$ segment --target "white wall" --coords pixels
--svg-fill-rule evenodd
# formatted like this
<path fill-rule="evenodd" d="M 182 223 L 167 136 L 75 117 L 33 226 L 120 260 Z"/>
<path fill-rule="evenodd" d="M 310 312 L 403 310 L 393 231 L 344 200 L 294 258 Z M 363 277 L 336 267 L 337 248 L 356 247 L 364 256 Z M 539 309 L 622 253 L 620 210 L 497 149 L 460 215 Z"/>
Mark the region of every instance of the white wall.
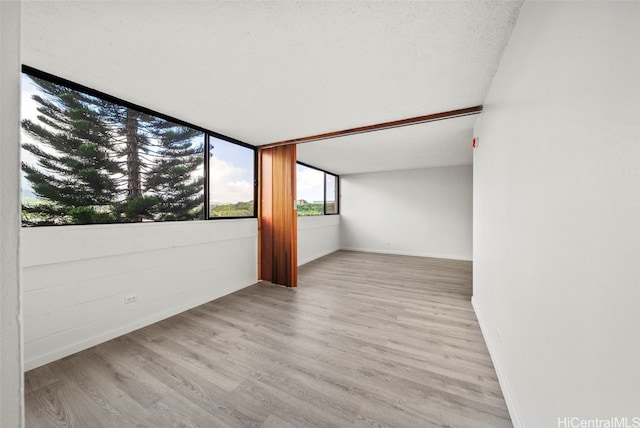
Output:
<path fill-rule="evenodd" d="M 142 224 L 43 227 L 23 230 L 24 347 L 25 368 L 30 369 L 167 317 L 257 282 L 257 221 L 253 219 Z M 49 13 L 59 13 L 60 4 L 47 2 L 36 5 L 24 4 L 22 57 L 27 64 L 101 90 L 118 80 L 118 72 L 109 83 L 98 76 L 96 62 L 78 60 L 78 54 L 87 51 L 88 42 L 95 51 L 115 27 L 99 28 L 88 37 L 76 37 L 84 31 L 71 25 L 63 31 L 49 31 L 55 24 Z M 150 101 L 156 99 L 157 88 L 150 92 L 142 86 L 131 94 L 111 93 L 153 109 L 169 114 Z M 94 11 L 92 6 L 77 4 L 69 16 L 70 22 L 84 19 Z M 139 27 L 123 25 L 114 30 L 119 34 L 137 35 Z M 97 6 L 120 24 L 112 6 Z M 138 303 L 124 305 L 124 297 L 138 294 Z M 50 43 L 64 45 L 62 49 L 42 49 Z M 189 111 L 174 114 L 189 122 Z M 122 55 L 138 55 L 135 50 Z M 116 59 L 112 68 L 122 64 Z M 140 4 L 131 9 L 140 12 Z"/>
<path fill-rule="evenodd" d="M 340 249 L 340 215 L 326 215 L 324 216 L 299 216 L 297 220 L 298 230 L 297 243 L 298 241 L 298 264 L 299 266 L 336 251 Z"/>
<path fill-rule="evenodd" d="M 348 175 L 341 176 L 341 245 L 342 249 L 468 260 L 472 259 L 472 165 L 462 166 Z"/>
<path fill-rule="evenodd" d="M 257 279 L 257 225 L 255 219 L 231 220 L 27 228 L 22 231 L 23 263 L 25 366 L 30 369 L 86 348 L 253 284 Z M 139 296 L 137 303 L 125 304 L 124 298 L 133 295 Z"/>
<path fill-rule="evenodd" d="M 558 418 L 571 417 L 585 418 L 640 417 L 640 95 L 640 2 L 526 2 L 485 102 L 485 110 L 474 132 L 481 139 L 474 155 L 474 293 L 473 302 L 517 428 L 559 427 Z"/>
<path fill-rule="evenodd" d="M 24 423 L 23 387 L 21 341 L 21 324 L 19 274 L 19 206 L 19 127 L 20 85 L 19 81 L 20 61 L 20 20 L 21 6 L 19 2 L 0 1 L 0 200 L 0 380 L 0 427 L 21 427 Z"/>

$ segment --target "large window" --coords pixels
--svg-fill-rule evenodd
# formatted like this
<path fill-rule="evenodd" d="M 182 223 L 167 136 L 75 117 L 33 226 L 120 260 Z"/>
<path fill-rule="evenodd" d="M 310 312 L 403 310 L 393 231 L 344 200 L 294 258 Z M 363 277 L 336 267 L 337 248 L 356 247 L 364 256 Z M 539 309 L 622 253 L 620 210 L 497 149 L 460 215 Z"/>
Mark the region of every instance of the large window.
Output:
<path fill-rule="evenodd" d="M 296 175 L 297 181 L 296 185 L 297 193 L 297 211 L 299 216 L 328 215 L 339 213 L 338 201 L 339 199 L 339 176 L 320 170 L 314 167 L 298 162 L 297 165 Z"/>
<path fill-rule="evenodd" d="M 338 199 L 338 180 L 337 176 L 325 172 L 325 214 L 338 214 L 338 207 L 337 203 Z"/>
<path fill-rule="evenodd" d="M 222 139 L 210 136 L 209 173 L 209 211 L 211 217 L 242 217 L 253 216 L 255 211 L 255 150 L 232 143 Z"/>
<path fill-rule="evenodd" d="M 22 81 L 22 218 L 24 226 L 192 220 L 227 217 L 255 217 L 255 149 L 214 133 L 24 66 Z"/>

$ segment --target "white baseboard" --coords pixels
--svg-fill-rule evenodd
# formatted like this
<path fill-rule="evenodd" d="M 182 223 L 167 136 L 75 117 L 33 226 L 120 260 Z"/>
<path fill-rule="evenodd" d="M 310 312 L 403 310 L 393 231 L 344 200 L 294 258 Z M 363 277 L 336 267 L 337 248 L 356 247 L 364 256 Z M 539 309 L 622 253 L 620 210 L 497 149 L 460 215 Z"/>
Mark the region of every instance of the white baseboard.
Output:
<path fill-rule="evenodd" d="M 115 329 L 103 332 L 103 333 L 51 351 L 46 353 L 35 356 L 23 362 L 25 372 L 79 352 L 108 341 L 136 330 L 158 322 L 201 305 L 225 296 L 255 284 L 256 282 L 251 283 L 237 288 L 218 291 L 201 299 L 193 300 L 160 312 L 151 314 L 143 318 L 139 319 Z"/>
<path fill-rule="evenodd" d="M 468 261 L 472 261 L 472 257 L 468 256 L 463 256 L 447 254 L 439 253 L 426 253 L 418 252 L 402 251 L 384 250 L 365 248 L 343 247 L 342 250 L 374 253 L 399 255 L 412 256 L 423 257 L 436 258 L 456 260 Z"/>
<path fill-rule="evenodd" d="M 516 404 L 513 398 L 511 391 L 510 384 L 499 360 L 493 344 L 488 333 L 487 326 L 484 324 L 482 316 L 475 299 L 472 297 L 471 301 L 484 339 L 488 349 L 505 400 L 510 417 L 515 428 L 525 428 L 519 415 Z"/>

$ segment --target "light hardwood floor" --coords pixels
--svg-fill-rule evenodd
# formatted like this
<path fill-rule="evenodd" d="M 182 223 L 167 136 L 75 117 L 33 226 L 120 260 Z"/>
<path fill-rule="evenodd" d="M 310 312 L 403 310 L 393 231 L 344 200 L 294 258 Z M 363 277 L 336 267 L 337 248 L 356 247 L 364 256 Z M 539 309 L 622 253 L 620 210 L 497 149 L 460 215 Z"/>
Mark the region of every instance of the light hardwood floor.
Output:
<path fill-rule="evenodd" d="M 258 284 L 158 323 L 29 372 L 25 374 L 26 427 L 251 427 L 274 428 L 305 427 L 512 427 L 496 376 L 471 305 L 471 262 L 340 251 L 303 266 L 299 272 L 299 289 L 288 289 L 266 283 Z"/>

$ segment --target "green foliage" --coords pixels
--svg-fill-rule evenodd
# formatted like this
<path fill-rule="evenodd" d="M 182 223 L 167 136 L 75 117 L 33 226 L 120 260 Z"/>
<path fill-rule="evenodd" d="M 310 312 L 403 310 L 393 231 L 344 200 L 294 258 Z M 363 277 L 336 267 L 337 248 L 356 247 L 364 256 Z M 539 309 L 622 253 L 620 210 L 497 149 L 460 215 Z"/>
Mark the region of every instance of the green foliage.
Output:
<path fill-rule="evenodd" d="M 141 196 L 130 199 L 121 204 L 121 209 L 124 215 L 125 221 L 134 222 L 138 222 L 144 219 L 153 219 L 153 210 L 158 201 L 157 197 L 149 196 Z"/>
<path fill-rule="evenodd" d="M 107 204 L 117 196 L 117 183 L 114 177 L 121 171 L 117 162 L 111 159 L 110 154 L 114 147 L 107 127 L 90 107 L 93 99 L 79 92 L 39 79 L 33 79 L 41 91 L 41 95 L 35 95 L 34 99 L 38 102 L 38 124 L 26 119 L 22 121 L 23 131 L 34 141 L 23 144 L 23 148 L 38 158 L 36 166 L 23 163 L 22 168 L 34 191 L 37 196 L 60 207 L 90 206 Z"/>
<path fill-rule="evenodd" d="M 68 209 L 59 206 L 49 202 L 35 201 L 29 200 L 22 203 L 22 223 L 26 226 L 52 225 L 75 224 L 86 224 L 111 223 L 115 221 L 114 215 L 108 206 L 104 207 L 81 206 Z"/>
<path fill-rule="evenodd" d="M 22 208 L 22 223 L 24 226 L 47 225 L 64 224 L 68 222 L 65 217 L 66 213 L 65 211 L 54 204 L 31 199 L 30 201 L 23 201 Z"/>
<path fill-rule="evenodd" d="M 301 203 L 303 204 L 298 204 L 297 209 L 298 216 L 315 216 L 324 214 L 323 209 L 323 204 L 309 203 Z"/>
<path fill-rule="evenodd" d="M 210 209 L 210 217 L 249 217 L 254 215 L 254 204 L 252 200 L 247 202 L 240 202 L 233 204 L 225 204 L 213 206 Z"/>
<path fill-rule="evenodd" d="M 84 224 L 107 223 L 111 223 L 115 220 L 112 213 L 107 211 L 98 211 L 93 207 L 83 206 L 75 207 L 68 211 L 68 215 L 71 217 L 73 224 Z"/>
<path fill-rule="evenodd" d="M 156 196 L 158 202 L 155 208 L 157 220 L 188 220 L 201 218 L 202 214 L 204 180 L 202 176 L 194 176 L 194 172 L 202 167 L 203 160 L 204 138 L 200 132 L 190 128 L 170 126 L 158 127 L 160 144 L 157 150 L 157 155 L 150 164 L 150 169 L 146 177 L 146 184 L 147 190 Z M 196 146 L 192 144 L 192 139 L 202 136 L 202 143 Z"/>

